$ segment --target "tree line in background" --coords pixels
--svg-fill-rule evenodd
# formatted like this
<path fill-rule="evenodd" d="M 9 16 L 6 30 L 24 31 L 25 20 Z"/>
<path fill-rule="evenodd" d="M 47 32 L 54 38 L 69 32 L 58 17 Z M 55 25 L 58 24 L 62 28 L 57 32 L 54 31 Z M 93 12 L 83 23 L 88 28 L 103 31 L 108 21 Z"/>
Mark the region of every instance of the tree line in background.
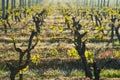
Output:
<path fill-rule="evenodd" d="M 12 9 L 10 10 L 17 8 L 28 8 L 26 7 L 30 8 L 31 6 L 38 5 L 40 3 L 41 3 L 42 0 L 1 0 L 2 5 L 1 3 L 2 17 L 1 15 L 2 19 L 4 19 L 6 12 L 8 9 Z"/>
<path fill-rule="evenodd" d="M 83 4 L 83 5 L 87 6 L 98 7 L 108 7 L 119 6 L 120 0 L 80 0 Z"/>
<path fill-rule="evenodd" d="M 78 5 L 83 6 L 96 7 L 102 8 L 103 7 L 116 7 L 114 6 L 118 7 L 120 2 L 120 0 L 65 0 L 67 3 L 72 2 L 70 3 L 74 2 Z M 59 1 L 60 3 L 60 0 Z M 61 0 L 61 1 L 62 1 L 63 0 Z"/>

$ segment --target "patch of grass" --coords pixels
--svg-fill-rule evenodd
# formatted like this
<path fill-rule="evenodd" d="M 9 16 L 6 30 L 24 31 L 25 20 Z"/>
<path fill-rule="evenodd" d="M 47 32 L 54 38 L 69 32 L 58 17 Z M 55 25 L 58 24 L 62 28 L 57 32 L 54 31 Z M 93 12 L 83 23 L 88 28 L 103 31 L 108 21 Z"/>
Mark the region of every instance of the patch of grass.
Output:
<path fill-rule="evenodd" d="M 6 71 L 6 67 L 7 69 L 6 65 L 2 65 L 1 67 L 0 65 L 0 78 L 5 77 L 8 77 L 9 75 L 9 71 Z M 2 79 L 0 79 L 0 80 L 1 80 Z"/>
<path fill-rule="evenodd" d="M 39 71 L 35 71 L 30 74 L 27 73 L 28 76 L 31 77 L 36 77 L 41 79 L 45 79 L 43 78 L 47 79 L 61 77 L 84 77 L 85 75 L 83 71 L 81 70 L 79 70 L 75 69 L 71 71 L 72 70 L 67 70 L 53 69 L 49 69 L 43 72 Z M 33 75 L 32 76 L 32 74 L 33 74 Z"/>
<path fill-rule="evenodd" d="M 28 78 L 36 77 L 37 74 L 36 73 L 29 70 L 24 72 L 24 77 L 30 77 Z"/>
<path fill-rule="evenodd" d="M 112 70 L 104 70 L 101 72 L 101 76 L 111 78 L 120 78 L 120 70 L 116 70 L 110 69 Z"/>
<path fill-rule="evenodd" d="M 76 76 L 77 77 L 81 76 L 85 76 L 84 72 L 81 70 L 79 70 L 75 69 L 77 70 L 72 70 L 69 74 L 70 77 Z"/>
<path fill-rule="evenodd" d="M 46 71 L 45 71 L 43 75 L 47 77 L 52 77 L 65 76 L 66 75 L 65 72 L 59 69 L 53 70 L 54 69 L 50 69 Z"/>
<path fill-rule="evenodd" d="M 37 77 L 39 79 L 45 79 L 56 78 L 61 76 L 65 76 L 66 75 L 64 71 L 59 69 L 49 69 L 44 71 L 34 70 L 31 71 L 31 70 L 25 72 L 24 74 L 24 78 L 33 78 Z"/>
<path fill-rule="evenodd" d="M 120 46 L 120 43 L 119 42 L 115 42 L 111 44 L 114 46 Z"/>
<path fill-rule="evenodd" d="M 1 78 L 7 77 L 5 78 L 9 78 L 9 76 L 10 72 L 2 70 L 0 70 L 0 80 L 4 80 Z"/>
<path fill-rule="evenodd" d="M 3 75 L 4 71 L 0 70 L 0 76 Z"/>

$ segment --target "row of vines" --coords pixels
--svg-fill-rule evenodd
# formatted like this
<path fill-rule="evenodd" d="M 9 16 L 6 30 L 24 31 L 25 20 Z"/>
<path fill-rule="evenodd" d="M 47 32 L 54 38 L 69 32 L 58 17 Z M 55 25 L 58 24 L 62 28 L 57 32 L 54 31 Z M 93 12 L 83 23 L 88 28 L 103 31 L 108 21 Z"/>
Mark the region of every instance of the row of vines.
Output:
<path fill-rule="evenodd" d="M 69 58 L 76 59 L 80 62 L 81 62 L 83 66 L 83 70 L 85 73 L 85 79 L 92 80 L 92 79 L 96 80 L 100 80 L 101 76 L 100 74 L 103 69 L 108 65 L 117 59 L 118 61 L 120 57 L 120 49 L 119 51 L 120 45 L 120 10 L 119 5 L 120 1 L 118 0 L 113 0 L 115 1 L 109 0 L 69 0 L 63 1 L 51 0 L 47 1 L 50 3 L 45 3 L 45 1 L 39 0 L 2 0 L 1 10 L 0 14 L 1 16 L 0 21 L 0 32 L 3 37 L 4 35 L 3 40 L 4 40 L 4 36 L 12 40 L 1 41 L 4 45 L 5 46 L 6 45 L 10 46 L 10 49 L 14 47 L 14 50 L 12 49 L 14 53 L 13 57 L 7 60 L 5 60 L 5 64 L 9 70 L 10 74 L 9 78 L 12 80 L 16 80 L 16 76 L 20 80 L 24 80 L 24 71 L 28 70 L 29 66 L 33 63 L 35 67 L 36 66 L 40 64 L 41 58 L 45 58 L 46 59 L 53 56 L 57 58 Z M 105 63 L 99 64 L 101 59 L 103 59 Z M 54 20 L 50 21 L 49 23 L 49 17 Z M 4 54 L 1 49 L 0 54 Z M 55 44 L 52 47 L 51 46 L 50 48 L 51 44 Z M 76 65 L 79 67 L 82 65 Z M 21 37 L 22 35 L 22 39 L 21 41 Z M 10 43 L 12 43 L 12 47 L 11 45 Z M 4 51 L 7 51 L 7 47 L 6 50 Z M 103 54 L 99 54 L 102 53 L 103 51 Z M 42 46 L 43 48 L 40 47 Z M 36 54 L 34 53 L 37 52 Z"/>

